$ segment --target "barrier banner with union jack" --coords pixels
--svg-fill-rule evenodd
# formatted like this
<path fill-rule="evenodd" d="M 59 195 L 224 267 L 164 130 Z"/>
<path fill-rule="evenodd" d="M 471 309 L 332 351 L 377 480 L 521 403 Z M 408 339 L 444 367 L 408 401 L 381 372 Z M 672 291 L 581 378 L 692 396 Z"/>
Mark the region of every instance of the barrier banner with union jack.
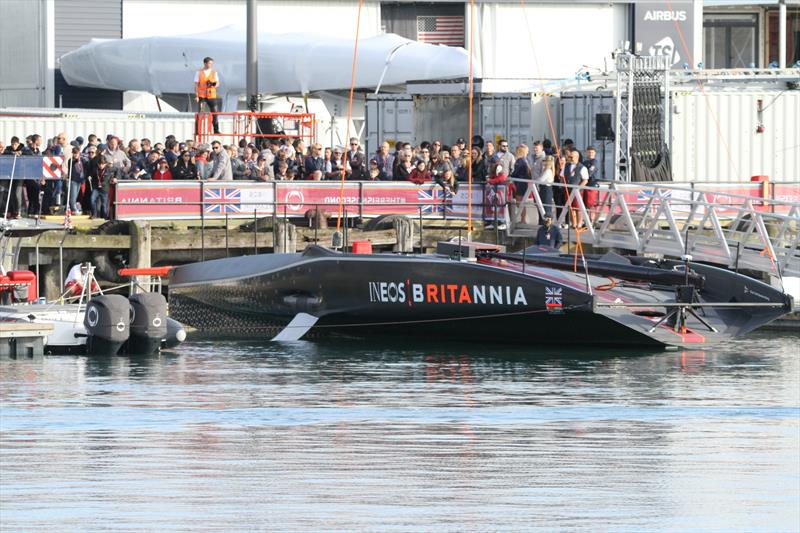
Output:
<path fill-rule="evenodd" d="M 63 176 L 63 169 L 64 157 L 60 156 L 19 156 L 15 158 L 14 156 L 5 155 L 0 157 L 0 180 L 12 179 L 17 180 L 46 179 L 61 179 Z"/>

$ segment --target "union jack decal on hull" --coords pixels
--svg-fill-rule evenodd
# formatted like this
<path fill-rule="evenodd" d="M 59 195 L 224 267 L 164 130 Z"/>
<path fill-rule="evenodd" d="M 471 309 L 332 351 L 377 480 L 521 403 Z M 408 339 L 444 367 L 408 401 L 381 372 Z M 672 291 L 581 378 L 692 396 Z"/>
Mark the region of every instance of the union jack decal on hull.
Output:
<path fill-rule="evenodd" d="M 549 312 L 559 312 L 563 310 L 562 291 L 562 287 L 545 287 L 545 306 Z"/>

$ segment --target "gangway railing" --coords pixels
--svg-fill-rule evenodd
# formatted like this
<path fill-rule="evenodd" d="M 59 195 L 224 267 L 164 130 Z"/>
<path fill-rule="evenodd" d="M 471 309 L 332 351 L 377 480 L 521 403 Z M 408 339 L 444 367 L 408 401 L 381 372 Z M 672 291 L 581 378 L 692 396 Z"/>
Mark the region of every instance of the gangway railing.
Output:
<path fill-rule="evenodd" d="M 585 230 L 565 232 L 569 240 L 597 246 L 679 257 L 687 252 L 695 259 L 736 269 L 749 269 L 777 275 L 800 276 L 800 202 L 795 202 L 666 184 L 644 184 L 612 182 L 599 187 L 599 202 L 595 207 L 587 207 L 583 191 L 598 189 L 558 183 L 549 185 L 554 191 L 563 190 L 566 201 L 544 204 L 538 186 L 530 186 L 520 206 L 511 210 L 507 224 L 510 236 L 536 236 L 536 226 L 519 224 L 521 209 L 538 213 L 540 219 L 547 213 L 551 213 L 555 224 L 567 227 L 573 222 L 573 216 L 584 220 Z M 798 194 L 791 196 L 800 197 L 800 184 L 796 184 Z"/>

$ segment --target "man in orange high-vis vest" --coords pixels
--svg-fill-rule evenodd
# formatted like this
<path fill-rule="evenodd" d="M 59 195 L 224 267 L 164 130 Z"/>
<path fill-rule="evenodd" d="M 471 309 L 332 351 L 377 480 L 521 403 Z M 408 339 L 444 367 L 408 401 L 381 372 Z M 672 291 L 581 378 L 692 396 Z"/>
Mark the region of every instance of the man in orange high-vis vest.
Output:
<path fill-rule="evenodd" d="M 205 67 L 197 71 L 194 79 L 196 95 L 196 100 L 199 104 L 200 110 L 202 110 L 202 105 L 204 101 L 212 114 L 212 120 L 214 133 L 219 133 L 219 128 L 216 114 L 218 110 L 217 103 L 217 89 L 220 80 L 218 72 L 212 68 L 214 62 L 212 57 L 205 57 L 203 61 Z"/>

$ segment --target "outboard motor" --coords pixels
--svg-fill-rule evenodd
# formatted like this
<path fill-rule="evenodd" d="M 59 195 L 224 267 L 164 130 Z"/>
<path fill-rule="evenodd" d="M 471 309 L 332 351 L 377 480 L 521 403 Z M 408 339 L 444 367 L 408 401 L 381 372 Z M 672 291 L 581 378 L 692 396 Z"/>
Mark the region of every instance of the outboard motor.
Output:
<path fill-rule="evenodd" d="M 84 321 L 84 325 L 87 331 L 87 339 L 86 350 L 88 355 L 116 355 L 124 343 L 128 340 L 130 331 L 130 305 L 125 297 L 121 295 L 100 295 L 92 298 L 87 305 Z"/>
<path fill-rule="evenodd" d="M 127 353 L 146 355 L 158 353 L 162 342 L 167 337 L 167 302 L 163 295 L 151 292 L 132 295 L 129 299 L 130 305 L 130 335 L 127 346 Z"/>

